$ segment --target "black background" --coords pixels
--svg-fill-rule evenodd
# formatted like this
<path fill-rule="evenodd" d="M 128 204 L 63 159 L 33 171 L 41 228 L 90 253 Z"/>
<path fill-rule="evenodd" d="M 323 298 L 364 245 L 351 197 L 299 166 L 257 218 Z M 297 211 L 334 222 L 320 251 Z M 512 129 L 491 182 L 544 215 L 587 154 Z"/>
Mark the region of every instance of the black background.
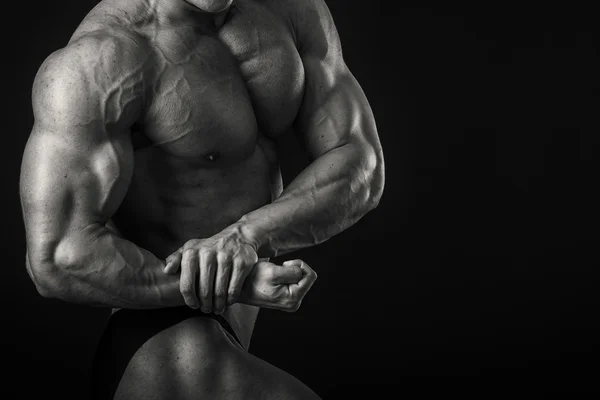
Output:
<path fill-rule="evenodd" d="M 474 388 L 474 381 L 456 380 L 451 386 L 425 383 L 410 376 L 485 376 L 503 382 L 480 387 L 482 395 L 502 389 L 536 392 L 553 391 L 593 391 L 597 372 L 598 281 L 593 272 L 598 266 L 598 178 L 600 154 L 600 45 L 591 8 L 470 8 L 400 9 L 393 2 L 337 0 L 328 2 L 340 33 L 347 63 L 365 90 L 374 111 L 386 157 L 387 185 L 380 206 L 352 228 L 319 247 L 289 255 L 307 260 L 319 273 L 319 279 L 297 314 L 262 311 L 253 341 L 252 352 L 300 378 L 325 398 L 332 398 L 350 384 L 398 384 L 397 395 L 413 390 L 459 395 Z M 64 1 L 22 2 L 4 6 L 3 61 L 4 113 L 1 151 L 4 210 L 2 291 L 6 296 L 3 328 L 7 350 L 5 384 L 27 398 L 40 394 L 82 399 L 94 346 L 106 322 L 107 312 L 39 298 L 24 269 L 24 234 L 18 195 L 18 178 L 22 151 L 32 125 L 30 90 L 36 70 L 47 55 L 63 45 L 95 1 Z M 292 170 L 302 167 L 302 154 L 288 156 Z"/>

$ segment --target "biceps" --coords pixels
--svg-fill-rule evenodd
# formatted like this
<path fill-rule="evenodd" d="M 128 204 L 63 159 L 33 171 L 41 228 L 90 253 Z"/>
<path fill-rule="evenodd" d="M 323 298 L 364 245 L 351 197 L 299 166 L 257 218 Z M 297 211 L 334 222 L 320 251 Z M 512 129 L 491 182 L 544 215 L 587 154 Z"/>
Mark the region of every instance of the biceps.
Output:
<path fill-rule="evenodd" d="M 316 60 L 305 60 L 305 67 L 307 74 L 307 81 L 305 89 L 305 96 L 298 120 L 298 125 L 310 154 L 314 158 L 334 149 L 353 142 L 361 142 L 368 139 L 375 134 L 375 125 L 369 105 L 362 89 L 354 77 L 345 65 L 332 67 Z"/>
<path fill-rule="evenodd" d="M 112 142 L 88 143 L 84 140 L 75 140 L 34 129 L 26 147 L 23 159 L 21 175 L 21 197 L 29 250 L 37 252 L 53 248 L 66 236 L 71 233 L 75 234 L 96 223 L 105 223 L 115 211 L 125 194 L 132 171 L 132 152 L 131 145 L 125 142 Z"/>

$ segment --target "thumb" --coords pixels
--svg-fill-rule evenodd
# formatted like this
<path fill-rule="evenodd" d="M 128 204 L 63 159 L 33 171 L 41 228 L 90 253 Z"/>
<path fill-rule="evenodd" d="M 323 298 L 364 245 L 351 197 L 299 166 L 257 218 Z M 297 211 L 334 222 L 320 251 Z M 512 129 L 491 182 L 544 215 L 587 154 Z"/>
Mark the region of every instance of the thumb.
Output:
<path fill-rule="evenodd" d="M 295 284 L 299 283 L 303 276 L 303 272 L 301 267 L 301 263 L 292 262 L 288 261 L 281 266 L 274 266 L 273 277 L 274 283 L 279 284 Z"/>
<path fill-rule="evenodd" d="M 166 266 L 164 270 L 165 273 L 170 274 L 174 274 L 178 272 L 180 268 L 181 264 L 182 257 L 182 253 L 181 249 L 179 249 L 168 257 L 167 256 L 166 262 Z"/>

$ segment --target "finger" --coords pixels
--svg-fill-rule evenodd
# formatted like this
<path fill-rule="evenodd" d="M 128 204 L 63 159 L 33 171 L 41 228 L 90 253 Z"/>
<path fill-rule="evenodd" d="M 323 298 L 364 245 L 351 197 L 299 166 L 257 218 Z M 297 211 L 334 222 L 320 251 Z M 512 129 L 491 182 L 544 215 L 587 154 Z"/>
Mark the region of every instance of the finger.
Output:
<path fill-rule="evenodd" d="M 242 289 L 245 280 L 252 270 L 256 262 L 249 263 L 253 265 L 249 265 L 248 261 L 240 257 L 236 257 L 233 261 L 233 266 L 231 274 L 231 279 L 229 285 L 228 291 L 227 302 L 229 305 L 234 304 L 238 302 Z"/>
<path fill-rule="evenodd" d="M 198 252 L 193 249 L 189 249 L 183 252 L 181 264 L 180 290 L 186 304 L 190 307 L 196 309 L 200 306 L 196 291 L 197 276 L 199 271 L 198 266 Z"/>
<path fill-rule="evenodd" d="M 310 289 L 318 277 L 317 273 L 307 264 L 303 261 L 300 267 L 303 273 L 303 277 L 297 285 L 307 287 L 307 292 L 309 288 Z"/>
<path fill-rule="evenodd" d="M 179 249 L 168 257 L 167 256 L 164 272 L 168 274 L 174 274 L 179 271 L 181 265 L 182 255 L 182 251 L 183 250 Z"/>
<path fill-rule="evenodd" d="M 228 286 L 229 286 L 232 268 L 232 261 L 230 257 L 224 254 L 219 254 L 217 257 L 217 261 L 218 265 L 215 279 L 213 307 L 216 314 L 221 314 L 227 305 L 228 295 Z"/>
<path fill-rule="evenodd" d="M 209 251 L 200 251 L 200 267 L 199 290 L 201 308 L 204 313 L 211 313 L 213 310 L 213 295 L 215 279 L 215 275 L 217 267 L 216 258 L 214 253 Z"/>
<path fill-rule="evenodd" d="M 273 269 L 273 283 L 278 284 L 298 284 L 303 277 L 303 272 L 301 266 L 293 264 L 287 264 L 285 263 L 281 266 L 275 265 Z"/>
<path fill-rule="evenodd" d="M 282 266 L 287 267 L 296 267 L 300 269 L 303 264 L 305 264 L 305 262 L 303 260 L 299 259 L 295 259 L 286 261 L 282 264 Z"/>
<path fill-rule="evenodd" d="M 317 275 L 315 271 L 309 266 L 304 262 L 300 260 L 300 267 L 302 271 L 303 276 L 297 284 L 290 284 L 289 287 L 292 295 L 300 300 L 303 298 L 313 285 L 317 279 Z"/>

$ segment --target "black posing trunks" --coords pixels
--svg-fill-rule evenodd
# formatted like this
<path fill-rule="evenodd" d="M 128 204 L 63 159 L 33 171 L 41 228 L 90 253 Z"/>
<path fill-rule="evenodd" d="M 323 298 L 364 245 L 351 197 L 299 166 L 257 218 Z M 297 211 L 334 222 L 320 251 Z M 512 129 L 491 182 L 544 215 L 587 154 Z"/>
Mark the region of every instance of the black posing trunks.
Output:
<path fill-rule="evenodd" d="M 180 307 L 146 310 L 139 310 L 121 309 L 113 313 L 98 344 L 92 368 L 92 399 L 112 400 L 122 376 L 129 362 L 137 351 L 144 343 L 163 330 L 175 325 L 187 319 L 197 317 L 213 318 L 243 347 L 239 339 L 228 322 L 222 316 L 214 314 L 206 314 L 200 311 L 183 306 Z"/>

